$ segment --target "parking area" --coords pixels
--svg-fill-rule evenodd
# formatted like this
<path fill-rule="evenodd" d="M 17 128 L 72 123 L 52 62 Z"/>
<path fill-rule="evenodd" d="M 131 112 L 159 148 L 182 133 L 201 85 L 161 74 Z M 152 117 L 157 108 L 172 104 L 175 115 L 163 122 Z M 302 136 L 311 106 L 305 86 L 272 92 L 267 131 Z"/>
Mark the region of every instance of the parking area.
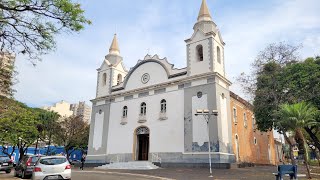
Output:
<path fill-rule="evenodd" d="M 131 179 L 135 180 L 158 179 L 170 179 L 193 180 L 204 179 L 227 180 L 240 180 L 244 179 L 249 180 L 270 180 L 275 179 L 275 175 L 271 174 L 277 170 L 275 166 L 259 166 L 255 167 L 241 168 L 227 169 L 213 169 L 213 178 L 209 178 L 209 173 L 208 169 L 176 168 L 167 168 L 152 170 L 96 170 L 92 168 L 85 168 L 83 172 L 77 168 L 72 168 L 72 179 L 77 180 L 96 179 L 94 180 L 113 179 L 120 180 Z M 16 180 L 21 178 L 14 178 L 13 173 L 7 174 L 3 172 L 0 172 L 0 180 Z M 313 179 L 320 179 L 320 167 L 312 167 L 312 175 Z M 304 166 L 299 166 L 298 171 L 299 174 L 306 174 Z M 298 179 L 306 179 L 304 176 Z M 284 178 L 289 180 L 289 177 Z"/>

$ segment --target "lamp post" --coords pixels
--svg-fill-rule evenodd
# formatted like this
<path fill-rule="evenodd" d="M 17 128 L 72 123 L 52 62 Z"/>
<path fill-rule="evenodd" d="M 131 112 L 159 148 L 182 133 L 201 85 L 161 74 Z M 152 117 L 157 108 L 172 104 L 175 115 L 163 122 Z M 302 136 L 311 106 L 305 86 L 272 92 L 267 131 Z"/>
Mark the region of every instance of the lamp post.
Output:
<path fill-rule="evenodd" d="M 218 116 L 218 111 L 213 109 L 211 113 L 208 109 L 197 109 L 195 115 L 196 116 L 200 115 L 203 116 L 206 121 L 207 125 L 208 139 L 208 143 L 209 159 L 210 175 L 209 177 L 213 177 L 212 175 L 211 158 L 211 147 L 210 147 L 211 145 L 210 140 L 209 121 L 212 115 L 217 116 Z"/>

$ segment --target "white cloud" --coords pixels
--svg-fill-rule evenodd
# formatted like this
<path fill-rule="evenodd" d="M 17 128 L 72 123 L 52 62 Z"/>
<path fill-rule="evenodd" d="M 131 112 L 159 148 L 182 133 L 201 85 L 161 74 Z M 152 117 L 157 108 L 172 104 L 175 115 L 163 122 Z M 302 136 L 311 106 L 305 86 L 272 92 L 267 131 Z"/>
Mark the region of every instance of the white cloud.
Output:
<path fill-rule="evenodd" d="M 95 97 L 96 79 L 96 70 L 101 64 L 108 50 L 116 28 L 117 30 L 121 54 L 124 58 L 127 69 L 135 65 L 138 59 L 142 59 L 149 51 L 152 55 L 157 54 L 161 57 L 167 57 L 169 61 L 179 67 L 186 66 L 185 44 L 184 40 L 192 35 L 192 28 L 195 21 L 200 3 L 193 1 L 151 1 L 143 0 L 135 2 L 129 1 L 125 3 L 119 1 L 113 8 L 121 8 L 128 11 L 121 14 L 115 9 L 110 9 L 102 12 L 103 8 L 87 1 L 83 0 L 83 7 L 88 9 L 88 15 L 93 21 L 93 25 L 89 26 L 84 32 L 74 35 L 63 35 L 58 38 L 58 48 L 56 52 L 44 57 L 42 62 L 35 68 L 24 61 L 22 57 L 18 57 L 17 63 L 20 83 L 15 86 L 18 91 L 15 97 L 19 100 L 35 106 L 49 105 L 63 99 L 70 102 L 76 102 L 80 100 L 88 100 Z M 303 43 L 302 57 L 320 54 L 320 14 L 318 10 L 320 6 L 320 1 L 314 0 L 289 0 L 287 1 L 269 1 L 263 2 L 273 4 L 262 8 L 255 8 L 248 5 L 242 5 L 240 9 L 236 4 L 223 4 L 230 1 L 213 1 L 217 7 L 211 11 L 214 19 L 220 29 L 227 46 L 225 47 L 226 67 L 228 78 L 235 83 L 234 77 L 243 72 L 248 72 L 250 64 L 258 52 L 271 42 L 285 41 L 296 44 Z M 231 89 L 237 93 L 242 94 L 239 87 L 236 83 Z M 100 6 L 111 6 L 111 2 L 104 2 Z M 209 1 L 209 5 L 213 7 Z"/>

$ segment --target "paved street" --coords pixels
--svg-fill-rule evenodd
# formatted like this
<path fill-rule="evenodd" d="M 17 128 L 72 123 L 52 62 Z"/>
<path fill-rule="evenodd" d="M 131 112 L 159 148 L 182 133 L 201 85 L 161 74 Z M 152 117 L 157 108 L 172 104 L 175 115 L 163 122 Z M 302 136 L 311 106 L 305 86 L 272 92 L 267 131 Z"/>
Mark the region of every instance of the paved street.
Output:
<path fill-rule="evenodd" d="M 85 169 L 84 171 L 80 171 L 75 168 L 72 172 L 73 180 L 86 180 L 90 179 L 95 180 L 103 180 L 107 179 L 124 180 L 128 179 L 135 180 L 168 179 L 189 180 L 210 179 L 208 176 L 208 169 L 201 169 L 179 168 L 162 169 L 152 170 L 97 170 L 90 168 Z M 272 172 L 276 172 L 276 167 L 272 166 L 257 166 L 259 167 L 242 168 L 238 168 L 226 170 L 220 169 L 213 169 L 213 179 L 218 180 L 240 180 L 244 179 L 249 180 L 271 180 L 276 178 L 272 174 Z M 0 172 L 0 180 L 17 180 L 21 178 L 14 178 L 13 173 L 7 174 Z M 320 179 L 320 168 L 315 168 L 312 175 L 313 179 Z M 303 167 L 299 166 L 299 174 L 306 172 Z M 307 179 L 305 178 L 298 178 L 301 179 Z M 285 179 L 289 179 L 287 176 Z"/>

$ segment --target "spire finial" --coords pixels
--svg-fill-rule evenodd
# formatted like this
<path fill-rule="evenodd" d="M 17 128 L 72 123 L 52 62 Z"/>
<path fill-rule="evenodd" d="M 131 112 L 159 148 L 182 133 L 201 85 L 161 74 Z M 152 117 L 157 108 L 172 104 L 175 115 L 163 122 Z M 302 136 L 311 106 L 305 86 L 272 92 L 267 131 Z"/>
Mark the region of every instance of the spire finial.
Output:
<path fill-rule="evenodd" d="M 120 55 L 120 51 L 117 39 L 117 35 L 115 32 L 114 37 L 112 43 L 109 49 L 109 54 Z"/>
<path fill-rule="evenodd" d="M 202 0 L 202 2 L 198 17 L 198 22 L 201 21 L 212 21 L 212 19 L 210 13 L 210 12 L 207 5 L 206 0 Z"/>

